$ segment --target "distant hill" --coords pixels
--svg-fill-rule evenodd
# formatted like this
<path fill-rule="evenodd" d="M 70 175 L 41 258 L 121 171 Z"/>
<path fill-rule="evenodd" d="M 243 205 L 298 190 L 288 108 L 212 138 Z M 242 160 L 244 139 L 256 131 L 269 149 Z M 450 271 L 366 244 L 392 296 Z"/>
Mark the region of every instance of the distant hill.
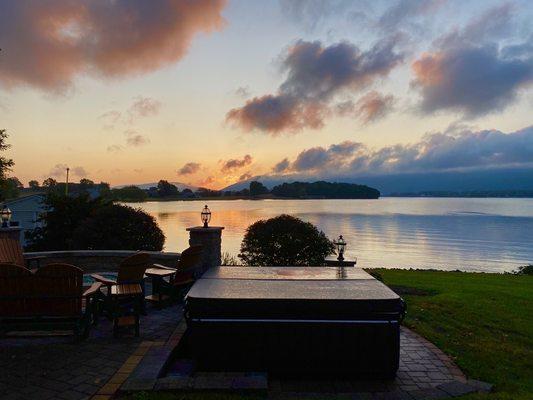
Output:
<path fill-rule="evenodd" d="M 148 189 L 151 187 L 157 187 L 158 182 L 154 182 L 150 183 L 136 184 L 118 185 L 113 187 L 119 189 L 128 186 L 136 186 L 142 189 Z M 195 191 L 199 188 L 196 186 L 190 185 L 180 182 L 169 182 L 177 187 L 179 191 L 181 191 L 187 188 L 193 191 Z"/>

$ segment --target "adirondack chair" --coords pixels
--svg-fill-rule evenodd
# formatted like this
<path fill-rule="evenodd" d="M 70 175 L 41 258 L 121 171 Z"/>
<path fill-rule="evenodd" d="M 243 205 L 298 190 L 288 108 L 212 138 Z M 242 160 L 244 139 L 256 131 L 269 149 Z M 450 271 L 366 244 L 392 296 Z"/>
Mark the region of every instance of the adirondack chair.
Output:
<path fill-rule="evenodd" d="M 175 273 L 171 278 L 169 282 L 164 282 L 160 290 L 174 299 L 181 299 L 186 291 L 196 280 L 199 276 L 203 251 L 203 246 L 198 245 L 189 247 L 181 253 Z M 173 269 L 159 264 L 154 264 L 154 267 L 165 269 Z"/>
<path fill-rule="evenodd" d="M 80 268 L 67 264 L 49 264 L 33 272 L 20 265 L 10 264 L 3 264 L 0 270 L 0 332 L 19 331 L 64 330 L 72 330 L 77 338 L 86 338 L 94 318 L 95 311 L 94 306 L 101 284 L 97 282 L 83 292 L 83 272 Z"/>
<path fill-rule="evenodd" d="M 106 313 L 108 317 L 114 321 L 114 336 L 116 336 L 122 321 L 127 321 L 126 324 L 133 324 L 135 328 L 135 334 L 139 337 L 139 313 L 146 314 L 144 282 L 144 274 L 146 269 L 150 267 L 150 256 L 146 253 L 139 252 L 123 260 L 119 265 L 117 279 L 115 280 L 109 279 L 98 274 L 92 274 L 91 276 L 95 281 L 100 283 L 107 288 L 105 299 L 101 302 L 101 307 Z"/>
<path fill-rule="evenodd" d="M 111 294 L 111 287 L 120 284 L 139 284 L 144 287 L 144 274 L 147 268 L 151 267 L 150 260 L 150 256 L 146 253 L 140 252 L 124 259 L 119 265 L 117 279 L 115 280 L 107 278 L 99 274 L 92 274 L 91 277 L 96 281 L 101 283 L 104 287 L 108 288 L 108 294 Z"/>
<path fill-rule="evenodd" d="M 36 263 L 37 267 L 40 267 L 40 260 L 45 257 L 24 257 L 22 247 L 19 240 L 11 237 L 0 237 L 0 263 L 9 263 L 30 267 L 32 262 Z"/>

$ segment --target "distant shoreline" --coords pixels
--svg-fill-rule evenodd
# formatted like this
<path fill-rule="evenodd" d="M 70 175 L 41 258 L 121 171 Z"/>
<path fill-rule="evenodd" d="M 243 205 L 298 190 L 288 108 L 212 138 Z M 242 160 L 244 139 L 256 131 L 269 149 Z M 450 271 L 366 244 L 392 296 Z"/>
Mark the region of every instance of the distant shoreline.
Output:
<path fill-rule="evenodd" d="M 238 200 L 249 200 L 253 201 L 268 200 L 286 201 L 289 200 L 380 200 L 378 199 L 350 198 L 291 198 L 271 197 L 257 198 L 233 196 L 226 196 L 224 197 L 212 197 L 190 198 L 151 198 L 141 201 L 137 201 L 119 200 L 119 202 L 126 203 L 136 203 L 159 202 L 163 202 L 182 201 L 186 202 L 191 201 L 210 201 L 219 200 L 223 201 Z M 464 198 L 479 199 L 524 199 L 533 198 L 533 196 L 459 196 L 461 195 L 449 196 L 409 196 L 383 195 L 379 198 L 411 198 L 415 199 L 426 198 L 448 198 L 450 199 L 455 198 L 466 199 Z"/>

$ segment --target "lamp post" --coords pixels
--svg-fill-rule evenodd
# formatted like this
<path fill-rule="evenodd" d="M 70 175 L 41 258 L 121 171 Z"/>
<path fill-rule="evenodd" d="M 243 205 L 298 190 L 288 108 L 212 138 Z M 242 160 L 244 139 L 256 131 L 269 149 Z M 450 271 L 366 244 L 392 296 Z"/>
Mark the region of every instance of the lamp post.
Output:
<path fill-rule="evenodd" d="M 338 239 L 335 242 L 334 240 L 334 245 L 337 247 L 338 261 L 341 261 L 341 263 L 344 259 L 344 255 L 345 249 L 347 244 L 342 235 L 340 235 Z"/>
<path fill-rule="evenodd" d="M 66 169 L 66 177 L 65 192 L 65 196 L 68 196 L 68 192 L 69 176 L 69 172 L 70 168 L 68 166 Z"/>
<path fill-rule="evenodd" d="M 0 216 L 2 221 L 2 228 L 6 228 L 9 227 L 9 223 L 11 219 L 12 215 L 12 213 L 10 209 L 9 209 L 5 204 L 0 212 Z"/>
<path fill-rule="evenodd" d="M 201 219 L 204 228 L 207 228 L 211 218 L 211 212 L 206 204 L 201 213 Z"/>

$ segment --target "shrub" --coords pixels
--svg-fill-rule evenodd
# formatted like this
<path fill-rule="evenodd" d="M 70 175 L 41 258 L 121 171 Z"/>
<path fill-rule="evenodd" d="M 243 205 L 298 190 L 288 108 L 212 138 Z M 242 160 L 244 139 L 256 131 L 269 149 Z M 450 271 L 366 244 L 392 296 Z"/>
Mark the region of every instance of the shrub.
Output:
<path fill-rule="evenodd" d="M 43 225 L 26 234 L 28 242 L 27 249 L 31 251 L 108 249 L 117 250 L 147 250 L 160 251 L 163 247 L 165 237 L 154 218 L 141 210 L 122 205 L 115 204 L 100 198 L 91 200 L 87 194 L 74 197 L 68 197 L 52 193 L 48 195 L 45 201 L 46 212 L 40 219 Z"/>
<path fill-rule="evenodd" d="M 282 215 L 266 220 L 261 220 L 249 226 L 242 242 L 239 257 L 246 265 L 261 266 L 312 266 L 324 265 L 324 259 L 334 251 L 334 245 L 327 237 L 312 224 L 288 215 Z"/>
<path fill-rule="evenodd" d="M 533 275 L 533 264 L 529 264 L 531 265 L 522 266 L 518 268 L 519 269 L 513 271 L 513 274 L 518 275 Z"/>
<path fill-rule="evenodd" d="M 97 209 L 75 230 L 73 240 L 75 248 L 98 250 L 108 249 L 121 250 L 144 250 L 161 251 L 164 245 L 165 237 L 163 233 L 152 216 L 139 209 L 117 204 L 111 204 L 107 206 Z"/>

